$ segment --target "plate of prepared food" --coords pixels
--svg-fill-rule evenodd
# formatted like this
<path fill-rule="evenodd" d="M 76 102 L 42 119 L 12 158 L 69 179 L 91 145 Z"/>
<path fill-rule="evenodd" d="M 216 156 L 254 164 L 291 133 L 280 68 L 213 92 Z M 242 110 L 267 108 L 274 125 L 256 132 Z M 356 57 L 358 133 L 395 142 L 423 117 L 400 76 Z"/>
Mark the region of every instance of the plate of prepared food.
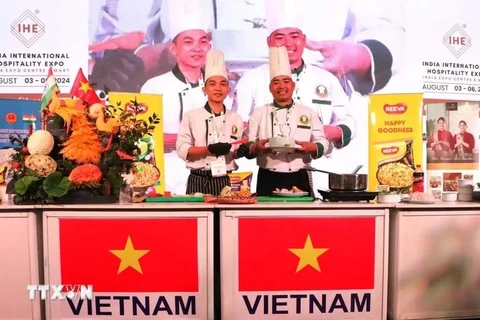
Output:
<path fill-rule="evenodd" d="M 132 179 L 130 183 L 133 188 L 135 192 L 145 193 L 148 189 L 148 188 L 152 187 L 157 183 L 160 178 L 160 171 L 153 165 L 149 163 L 145 162 L 134 162 L 132 170 Z"/>
<path fill-rule="evenodd" d="M 436 198 L 432 194 L 421 192 L 414 192 L 408 197 L 402 199 L 403 203 L 404 202 L 415 204 L 434 204 L 437 202 Z"/>
<path fill-rule="evenodd" d="M 284 153 L 294 153 L 298 148 L 299 150 L 299 146 L 291 147 L 286 147 L 277 146 L 273 147 L 269 147 L 273 152 Z"/>
<path fill-rule="evenodd" d="M 272 195 L 280 197 L 300 197 L 309 196 L 309 193 L 302 190 L 294 186 L 291 190 L 283 188 L 281 189 L 277 188 L 276 190 L 272 192 Z"/>
<path fill-rule="evenodd" d="M 416 200 L 412 200 L 408 198 L 406 198 L 401 201 L 404 202 L 405 202 L 413 204 L 434 204 L 437 202 L 435 201 L 426 201 Z"/>

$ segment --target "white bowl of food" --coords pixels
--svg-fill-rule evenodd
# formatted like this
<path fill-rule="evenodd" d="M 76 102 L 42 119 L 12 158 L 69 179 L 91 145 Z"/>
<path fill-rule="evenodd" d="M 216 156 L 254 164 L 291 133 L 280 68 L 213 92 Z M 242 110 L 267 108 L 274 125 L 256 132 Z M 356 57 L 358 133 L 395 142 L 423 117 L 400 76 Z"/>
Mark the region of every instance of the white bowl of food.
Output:
<path fill-rule="evenodd" d="M 456 202 L 458 197 L 456 192 L 443 192 L 442 195 L 442 201 L 449 202 Z"/>
<path fill-rule="evenodd" d="M 279 147 L 279 148 L 286 147 L 295 147 L 295 141 L 293 138 L 285 137 L 273 137 L 269 139 L 269 142 L 268 146 L 272 148 Z"/>
<path fill-rule="evenodd" d="M 392 204 L 393 203 L 400 203 L 402 199 L 402 195 L 398 193 L 380 193 L 379 195 L 378 193 L 377 199 L 378 203 Z"/>

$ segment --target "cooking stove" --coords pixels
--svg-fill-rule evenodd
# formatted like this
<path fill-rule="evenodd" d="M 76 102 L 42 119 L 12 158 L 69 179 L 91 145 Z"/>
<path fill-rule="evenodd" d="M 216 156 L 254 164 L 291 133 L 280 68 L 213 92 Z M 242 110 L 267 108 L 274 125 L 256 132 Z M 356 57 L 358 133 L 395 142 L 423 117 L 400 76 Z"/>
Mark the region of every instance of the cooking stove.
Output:
<path fill-rule="evenodd" d="M 374 200 L 377 196 L 379 192 L 369 191 L 346 191 L 324 190 L 318 190 L 321 196 L 321 200 L 325 202 L 360 202 L 364 201 L 366 202 Z"/>

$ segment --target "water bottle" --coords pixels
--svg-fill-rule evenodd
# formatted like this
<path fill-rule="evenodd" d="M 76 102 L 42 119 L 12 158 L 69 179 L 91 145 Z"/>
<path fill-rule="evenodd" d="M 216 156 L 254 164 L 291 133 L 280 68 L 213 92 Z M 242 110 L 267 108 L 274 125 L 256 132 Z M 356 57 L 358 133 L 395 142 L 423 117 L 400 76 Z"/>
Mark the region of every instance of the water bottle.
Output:
<path fill-rule="evenodd" d="M 124 204 L 129 203 L 131 203 L 133 198 L 133 188 L 131 185 L 127 184 L 125 187 L 120 190 L 119 198 L 119 202 Z"/>

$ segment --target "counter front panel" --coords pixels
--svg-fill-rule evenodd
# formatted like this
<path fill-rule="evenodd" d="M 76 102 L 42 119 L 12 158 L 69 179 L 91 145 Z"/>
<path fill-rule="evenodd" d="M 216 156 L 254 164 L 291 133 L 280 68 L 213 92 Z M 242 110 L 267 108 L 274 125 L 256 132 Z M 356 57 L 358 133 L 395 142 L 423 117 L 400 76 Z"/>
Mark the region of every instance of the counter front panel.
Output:
<path fill-rule="evenodd" d="M 30 299 L 27 289 L 28 285 L 40 284 L 39 258 L 38 235 L 39 224 L 41 221 L 32 210 L 23 212 L 1 212 L 0 218 L 0 320 L 41 320 L 40 298 L 38 296 Z"/>
<path fill-rule="evenodd" d="M 263 319 L 366 319 L 386 319 L 386 279 L 388 224 L 388 210 L 371 208 L 362 210 L 346 209 L 330 209 L 323 207 L 319 209 L 277 210 L 227 209 L 221 211 L 221 240 L 222 318 L 232 320 Z"/>
<path fill-rule="evenodd" d="M 408 319 L 455 319 L 463 317 L 474 318 L 480 318 L 480 211 L 477 204 L 477 209 L 443 208 L 439 207 L 428 211 L 421 208 L 414 208 L 410 210 L 400 209 L 392 212 L 391 220 L 389 287 L 389 314 L 393 320 Z"/>

